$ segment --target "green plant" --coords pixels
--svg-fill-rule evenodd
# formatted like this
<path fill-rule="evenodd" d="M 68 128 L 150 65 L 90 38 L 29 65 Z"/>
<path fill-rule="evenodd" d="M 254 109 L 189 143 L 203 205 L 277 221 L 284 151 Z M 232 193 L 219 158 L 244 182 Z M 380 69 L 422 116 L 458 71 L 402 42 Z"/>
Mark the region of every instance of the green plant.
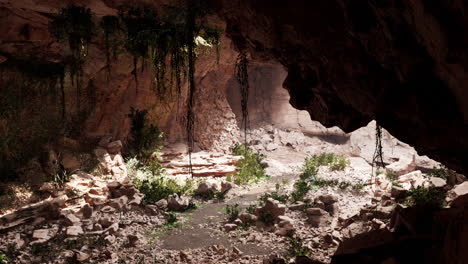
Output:
<path fill-rule="evenodd" d="M 287 200 L 289 199 L 289 195 L 285 194 L 283 190 L 281 190 L 281 187 L 279 183 L 278 182 L 275 186 L 275 191 L 268 193 L 263 194 L 260 198 L 260 201 L 264 204 L 268 198 L 271 198 L 280 202 L 284 204 L 286 204 Z"/>
<path fill-rule="evenodd" d="M 9 259 L 8 261 L 8 259 L 4 254 L 0 253 L 0 264 L 8 264 Z"/>
<path fill-rule="evenodd" d="M 287 257 L 292 258 L 293 258 L 301 256 L 310 256 L 311 252 L 311 250 L 303 245 L 303 240 L 299 238 L 295 238 L 291 237 L 289 241 L 290 243 L 287 253 L 286 252 Z"/>
<path fill-rule="evenodd" d="M 233 155 L 244 156 L 236 165 L 237 169 L 236 173 L 230 176 L 230 178 L 235 184 L 240 185 L 245 185 L 253 182 L 257 182 L 262 179 L 267 178 L 264 167 L 261 163 L 263 156 L 260 154 L 255 153 L 250 149 L 242 145 L 236 145 L 233 149 Z"/>
<path fill-rule="evenodd" d="M 72 4 L 59 10 L 59 15 L 49 23 L 49 32 L 59 41 L 64 40 L 68 42 L 68 47 L 71 53 L 71 55 L 66 59 L 72 83 L 75 84 L 78 92 L 80 91 L 81 81 L 83 74 L 83 65 L 88 54 L 88 48 L 91 41 L 95 34 L 95 25 L 93 21 L 93 15 L 90 9 Z"/>
<path fill-rule="evenodd" d="M 214 195 L 217 201 L 221 201 L 225 200 L 225 197 L 226 193 L 222 192 L 216 192 L 215 195 Z"/>
<path fill-rule="evenodd" d="M 174 212 L 168 212 L 164 217 L 165 221 L 165 225 L 172 225 L 177 222 L 178 222 L 177 214 Z"/>
<path fill-rule="evenodd" d="M 397 180 L 399 175 L 398 174 L 398 173 L 392 170 L 387 170 L 385 173 L 387 179 L 391 181 L 392 181 L 392 182 Z"/>
<path fill-rule="evenodd" d="M 349 165 L 349 161 L 343 156 L 339 155 L 341 156 L 337 156 L 337 157 L 334 161 L 330 166 L 330 169 L 334 171 L 338 171 L 343 170 Z"/>
<path fill-rule="evenodd" d="M 133 178 L 132 182 L 139 191 L 145 195 L 144 202 L 148 204 L 153 203 L 166 198 L 170 195 L 175 193 L 180 196 L 192 192 L 194 187 L 194 181 L 191 179 L 186 179 L 185 184 L 179 184 L 175 179 L 169 178 L 165 175 L 163 167 L 162 169 L 154 171 L 154 167 L 159 167 L 159 165 L 150 166 L 149 168 L 142 165 L 135 159 L 131 159 L 129 163 L 129 174 Z"/>
<path fill-rule="evenodd" d="M 223 209 L 229 222 L 231 222 L 235 221 L 238 217 L 240 212 L 239 211 L 239 205 L 237 204 L 233 205 L 226 205 Z"/>
<path fill-rule="evenodd" d="M 148 111 L 131 108 L 130 114 L 128 116 L 131 120 L 131 126 L 130 137 L 128 141 L 128 148 L 127 152 L 132 156 L 136 156 L 144 162 L 148 161 L 154 153 L 158 151 L 163 147 L 164 137 L 164 133 L 160 131 L 157 127 L 152 124 L 149 124 L 149 121 L 147 117 Z"/>
<path fill-rule="evenodd" d="M 246 212 L 250 214 L 255 214 L 257 206 L 257 204 L 251 204 L 246 208 Z"/>
<path fill-rule="evenodd" d="M 410 202 L 409 200 L 410 205 L 427 204 L 432 204 L 438 206 L 442 206 L 445 200 L 445 198 L 446 192 L 443 190 L 432 186 L 427 188 L 420 186 L 416 188 L 412 188 L 409 190 L 410 198 Z"/>
<path fill-rule="evenodd" d="M 270 211 L 266 210 L 260 210 L 259 213 L 259 220 L 267 225 L 273 225 L 275 221 L 275 219 L 273 215 Z"/>
<path fill-rule="evenodd" d="M 443 165 L 439 167 L 435 167 L 434 166 L 432 170 L 428 172 L 428 176 L 431 177 L 438 177 L 447 180 L 450 176 L 450 170 L 449 170 L 445 167 Z"/>

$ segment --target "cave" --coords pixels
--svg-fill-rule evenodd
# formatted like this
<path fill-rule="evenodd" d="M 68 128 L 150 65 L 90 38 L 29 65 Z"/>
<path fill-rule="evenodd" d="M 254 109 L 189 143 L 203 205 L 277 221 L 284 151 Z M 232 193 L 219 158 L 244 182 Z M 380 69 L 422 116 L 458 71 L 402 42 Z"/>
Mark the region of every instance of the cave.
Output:
<path fill-rule="evenodd" d="M 468 25 L 466 1 L 336 0 L 309 1 L 249 0 L 114 0 L 76 1 L 0 0 L 0 263 L 383 263 L 467 263 L 468 241 L 467 206 L 468 186 L 468 109 L 467 70 Z"/>

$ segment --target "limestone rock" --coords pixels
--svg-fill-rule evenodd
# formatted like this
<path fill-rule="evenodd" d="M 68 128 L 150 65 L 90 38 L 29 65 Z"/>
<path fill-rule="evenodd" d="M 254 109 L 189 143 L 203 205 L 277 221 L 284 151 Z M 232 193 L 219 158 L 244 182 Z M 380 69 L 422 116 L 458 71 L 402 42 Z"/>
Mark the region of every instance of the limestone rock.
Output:
<path fill-rule="evenodd" d="M 122 146 L 122 142 L 119 140 L 111 142 L 107 145 L 107 151 L 112 154 L 116 154 L 120 153 L 121 150 L 123 145 Z"/>
<path fill-rule="evenodd" d="M 232 223 L 227 223 L 229 224 L 226 224 L 222 227 L 224 227 L 224 231 L 229 232 L 234 230 L 237 229 L 237 225 Z"/>
<path fill-rule="evenodd" d="M 331 223 L 331 217 L 329 213 L 319 208 L 308 208 L 306 211 L 308 218 L 307 222 L 312 226 L 315 227 L 320 227 L 328 225 Z"/>
<path fill-rule="evenodd" d="M 221 184 L 221 191 L 222 193 L 226 193 L 235 187 L 235 184 L 231 182 L 223 181 Z"/>
<path fill-rule="evenodd" d="M 218 186 L 214 183 L 206 182 L 202 182 L 204 183 L 200 183 L 198 187 L 194 192 L 197 195 L 208 197 L 219 191 Z"/>
<path fill-rule="evenodd" d="M 408 196 L 408 190 L 404 188 L 396 186 L 392 186 L 391 191 L 391 197 L 395 198 L 396 199 L 400 199 L 404 198 Z"/>
<path fill-rule="evenodd" d="M 451 190 L 447 193 L 447 200 L 449 201 L 453 201 L 457 199 L 457 198 L 468 194 L 468 181 L 466 181 L 461 184 L 457 185 Z"/>
<path fill-rule="evenodd" d="M 75 215 L 71 213 L 65 216 L 65 224 L 70 226 L 79 225 L 80 225 L 81 221 L 80 218 L 79 218 Z"/>
<path fill-rule="evenodd" d="M 246 223 L 252 223 L 256 222 L 258 218 L 257 217 L 256 215 L 251 214 L 244 212 L 246 213 L 242 213 L 239 215 L 239 219 L 243 222 Z"/>
<path fill-rule="evenodd" d="M 68 236 L 78 236 L 84 233 L 84 232 L 81 226 L 69 226 L 66 230 L 67 237 Z"/>
<path fill-rule="evenodd" d="M 441 188 L 445 186 L 446 186 L 447 183 L 446 180 L 443 179 L 438 177 L 432 177 L 431 176 L 430 181 L 432 185 L 433 186 L 437 188 Z"/>
<path fill-rule="evenodd" d="M 180 197 L 176 194 L 172 194 L 174 195 L 169 195 L 168 199 L 167 197 L 168 204 L 168 208 L 169 210 L 178 211 L 182 211 L 187 209 L 190 203 L 190 199 L 187 197 L 183 197 L 185 196 Z"/>

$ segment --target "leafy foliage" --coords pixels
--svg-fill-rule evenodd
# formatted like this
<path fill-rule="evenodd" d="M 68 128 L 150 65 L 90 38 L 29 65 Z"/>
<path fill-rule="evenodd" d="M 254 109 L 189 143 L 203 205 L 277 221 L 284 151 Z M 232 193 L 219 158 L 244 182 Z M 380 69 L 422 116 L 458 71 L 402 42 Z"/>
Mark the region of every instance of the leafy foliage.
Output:
<path fill-rule="evenodd" d="M 0 264 L 8 264 L 8 259 L 4 254 L 0 253 Z"/>
<path fill-rule="evenodd" d="M 446 192 L 442 189 L 431 186 L 431 187 L 426 188 L 422 186 L 420 186 L 416 188 L 411 188 L 409 192 L 410 196 L 410 205 L 427 204 L 432 204 L 438 206 L 442 206 L 444 202 L 446 194 Z"/>
<path fill-rule="evenodd" d="M 341 189 L 350 188 L 354 190 L 361 190 L 365 187 L 363 183 L 354 184 L 348 181 L 342 181 L 335 179 L 324 179 L 317 176 L 319 166 L 329 166 L 331 170 L 342 170 L 349 165 L 349 161 L 344 156 L 331 153 L 323 153 L 321 154 L 306 158 L 299 179 L 294 185 L 294 190 L 291 194 L 291 198 L 293 202 L 299 201 L 303 200 L 306 194 L 311 190 L 320 188 L 324 186 L 337 186 Z"/>
<path fill-rule="evenodd" d="M 236 164 L 237 168 L 237 172 L 230 176 L 230 180 L 232 180 L 235 184 L 240 185 L 244 185 L 248 184 L 252 182 L 258 182 L 259 180 L 267 177 L 264 167 L 261 163 L 263 156 L 260 154 L 255 153 L 250 149 L 242 145 L 236 145 L 232 150 L 233 155 L 243 156 L 243 158 Z"/>
<path fill-rule="evenodd" d="M 385 174 L 387 179 L 393 182 L 394 180 L 395 182 L 398 178 L 398 173 L 392 170 L 387 170 Z"/>
<path fill-rule="evenodd" d="M 145 161 L 149 160 L 153 154 L 155 152 L 159 151 L 163 146 L 164 137 L 164 133 L 160 131 L 157 127 L 152 124 L 149 124 L 149 121 L 147 117 L 147 110 L 140 110 L 132 108 L 130 114 L 128 115 L 131 120 L 132 125 L 131 126 L 130 137 L 128 141 L 128 149 L 129 155 L 133 156 L 137 156 L 140 160 Z"/>
<path fill-rule="evenodd" d="M 223 209 L 229 222 L 234 222 L 238 217 L 240 212 L 239 209 L 239 205 L 237 204 L 233 204 L 235 205 L 226 205 Z"/>
<path fill-rule="evenodd" d="M 280 202 L 284 204 L 286 204 L 287 200 L 289 199 L 289 195 L 287 195 L 282 189 L 281 191 L 281 187 L 279 183 L 278 182 L 275 186 L 275 191 L 268 193 L 263 194 L 260 198 L 260 200 L 264 205 L 269 197 Z"/>
<path fill-rule="evenodd" d="M 440 167 L 434 167 L 428 174 L 428 176 L 433 177 L 438 177 L 447 180 L 450 176 L 450 172 L 446 167 L 442 166 Z"/>
<path fill-rule="evenodd" d="M 168 225 L 172 225 L 178 221 L 177 214 L 174 212 L 169 212 L 164 216 L 165 222 L 165 224 Z"/>
<path fill-rule="evenodd" d="M 59 40 L 67 40 L 69 48 L 76 57 L 81 57 L 86 56 L 88 46 L 95 33 L 95 26 L 93 20 L 93 16 L 90 9 L 72 4 L 65 8 L 60 9 L 59 16 L 49 23 L 49 30 L 52 34 L 55 37 Z"/>
<path fill-rule="evenodd" d="M 286 255 L 290 258 L 292 258 L 302 256 L 310 256 L 311 252 L 311 250 L 303 245 L 303 243 L 302 239 L 298 238 L 290 238 L 290 245 Z"/>
<path fill-rule="evenodd" d="M 266 210 L 261 210 L 259 214 L 258 219 L 262 222 L 267 225 L 273 225 L 275 221 L 275 219 L 273 215 L 270 211 Z"/>
<path fill-rule="evenodd" d="M 127 161 L 128 172 L 131 178 L 133 183 L 138 190 L 145 195 L 144 202 L 150 204 L 166 198 L 170 195 L 176 193 L 180 196 L 192 192 L 194 188 L 194 184 L 193 180 L 189 179 L 186 180 L 185 184 L 179 184 L 175 179 L 167 177 L 164 169 L 157 160 L 152 160 L 145 164 L 141 164 L 136 158 L 134 158 Z"/>

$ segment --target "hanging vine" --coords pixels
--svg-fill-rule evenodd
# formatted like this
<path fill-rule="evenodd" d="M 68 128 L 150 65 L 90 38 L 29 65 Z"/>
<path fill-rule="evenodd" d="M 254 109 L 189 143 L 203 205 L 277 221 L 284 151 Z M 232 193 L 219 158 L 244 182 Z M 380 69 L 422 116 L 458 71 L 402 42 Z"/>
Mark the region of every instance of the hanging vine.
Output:
<path fill-rule="evenodd" d="M 240 87 L 241 95 L 242 120 L 244 128 L 244 144 L 247 145 L 247 138 L 248 116 L 248 106 L 249 88 L 248 65 L 248 60 L 245 52 L 241 52 L 238 57 L 236 62 L 235 69 L 235 75 Z"/>
<path fill-rule="evenodd" d="M 383 157 L 382 138 L 382 127 L 378 124 L 376 124 L 376 136 L 375 149 L 372 162 L 372 173 L 375 165 L 378 167 L 376 168 L 380 168 L 384 166 Z"/>
<path fill-rule="evenodd" d="M 88 54 L 88 50 L 91 40 L 95 34 L 95 25 L 93 21 L 93 16 L 90 9 L 72 4 L 65 8 L 60 9 L 59 14 L 56 18 L 49 23 L 49 30 L 51 33 L 59 42 L 67 41 L 70 54 L 65 60 L 70 76 L 71 82 L 76 88 L 77 93 L 76 100 L 77 109 L 80 111 L 81 97 L 81 85 L 83 74 L 83 65 Z"/>
<path fill-rule="evenodd" d="M 143 7 L 122 6 L 119 10 L 118 16 L 104 16 L 99 23 L 104 34 L 108 79 L 111 71 L 111 54 L 115 52 L 120 45 L 133 57 L 133 74 L 137 93 L 139 84 L 138 75 L 138 65 L 141 60 L 141 68 L 143 72 L 147 60 L 153 75 L 152 81 L 160 100 L 172 96 L 174 91 L 178 101 L 181 93 L 184 78 L 188 78 L 188 88 L 186 122 L 187 141 L 190 161 L 194 145 L 194 114 L 193 109 L 196 92 L 196 87 L 194 77 L 198 43 L 195 39 L 201 39 L 210 46 L 215 44 L 217 51 L 217 61 L 219 61 L 219 51 L 221 30 L 207 24 L 208 4 L 207 0 L 185 0 L 177 7 L 171 7 L 166 10 L 164 17 L 160 17 L 154 9 Z M 66 60 L 73 84 L 77 86 L 77 98 L 80 94 L 81 78 L 83 74 L 82 66 L 87 55 L 88 46 L 94 34 L 94 24 L 90 10 L 79 6 L 72 5 L 60 10 L 59 16 L 50 23 L 50 32 L 59 40 L 68 40 L 68 44 L 71 54 Z M 119 39 L 120 35 L 125 35 L 125 39 L 119 43 Z"/>
<path fill-rule="evenodd" d="M 100 22 L 100 25 L 103 30 L 104 34 L 104 41 L 106 57 L 106 66 L 108 75 L 107 77 L 109 80 L 111 73 L 111 55 L 115 60 L 117 48 L 116 47 L 117 41 L 116 37 L 120 29 L 120 25 L 118 17 L 114 16 L 103 16 Z"/>

